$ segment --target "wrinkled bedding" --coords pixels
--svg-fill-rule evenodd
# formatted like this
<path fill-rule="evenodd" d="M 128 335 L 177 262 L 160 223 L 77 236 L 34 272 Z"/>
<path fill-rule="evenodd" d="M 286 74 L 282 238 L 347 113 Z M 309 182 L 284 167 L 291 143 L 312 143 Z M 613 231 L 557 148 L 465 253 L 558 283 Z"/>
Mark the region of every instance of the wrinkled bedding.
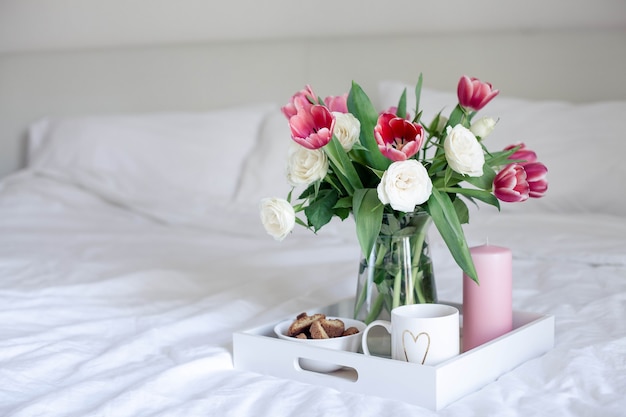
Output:
<path fill-rule="evenodd" d="M 437 413 L 403 402 L 335 390 L 233 369 L 232 333 L 281 319 L 286 316 L 354 296 L 359 251 L 351 223 L 335 224 L 316 235 L 300 229 L 283 242 L 275 242 L 262 230 L 255 207 L 215 208 L 208 223 L 198 226 L 164 224 L 101 199 L 77 186 L 24 171 L 4 180 L 0 187 L 0 415 L 8 417 L 43 416 L 253 416 L 384 415 L 407 416 L 534 416 L 620 416 L 626 407 L 626 222 L 615 215 L 477 212 L 465 230 L 470 245 L 488 242 L 512 248 L 514 255 L 514 309 L 555 315 L 555 347 L 545 355 L 527 362 L 479 390 L 455 402 Z M 440 300 L 461 302 L 461 274 L 433 228 L 431 238 Z"/>

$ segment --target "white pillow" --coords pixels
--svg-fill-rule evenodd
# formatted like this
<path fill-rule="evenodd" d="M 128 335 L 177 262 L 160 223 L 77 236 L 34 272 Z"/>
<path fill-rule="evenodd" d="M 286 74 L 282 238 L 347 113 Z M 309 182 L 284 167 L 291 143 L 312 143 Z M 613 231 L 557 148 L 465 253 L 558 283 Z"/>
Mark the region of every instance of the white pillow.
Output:
<path fill-rule="evenodd" d="M 290 136 L 290 130 L 287 119 L 280 111 L 276 110 L 266 119 L 262 127 L 258 142 L 245 161 L 239 186 L 234 200 L 238 203 L 249 205 L 258 205 L 261 199 L 267 197 L 276 197 L 285 198 L 291 188 L 287 181 L 286 175 L 287 151 L 292 140 Z"/>
<path fill-rule="evenodd" d="M 231 203 L 244 160 L 257 141 L 260 126 L 273 105 L 264 104 L 199 113 L 162 113 L 131 115 L 94 116 L 59 120 L 45 119 L 33 125 L 30 130 L 29 168 L 38 173 L 76 184 L 112 202 L 169 223 L 189 223 L 203 218 L 209 206 Z"/>
<path fill-rule="evenodd" d="M 594 212 L 626 216 L 626 195 L 623 191 L 626 174 L 626 166 L 621 159 L 626 152 L 626 140 L 622 140 L 623 124 L 622 120 L 626 111 L 626 101 L 611 101 L 594 103 L 576 104 L 559 101 L 533 101 L 507 97 L 502 90 L 476 117 L 489 116 L 499 120 L 494 132 L 485 139 L 485 146 L 490 150 L 502 150 L 506 145 L 523 142 L 537 153 L 539 161 L 548 167 L 549 188 L 545 196 L 539 199 L 530 199 L 522 203 L 501 203 L 502 210 L 512 210 L 562 212 Z M 436 91 L 424 88 L 420 103 L 424 111 L 424 120 L 429 122 L 435 114 L 445 106 L 443 114 L 447 116 L 457 103 L 456 93 Z M 414 87 L 398 81 L 386 81 L 379 84 L 380 101 L 383 108 L 396 104 L 404 88 L 407 88 L 407 109 L 415 110 Z"/>

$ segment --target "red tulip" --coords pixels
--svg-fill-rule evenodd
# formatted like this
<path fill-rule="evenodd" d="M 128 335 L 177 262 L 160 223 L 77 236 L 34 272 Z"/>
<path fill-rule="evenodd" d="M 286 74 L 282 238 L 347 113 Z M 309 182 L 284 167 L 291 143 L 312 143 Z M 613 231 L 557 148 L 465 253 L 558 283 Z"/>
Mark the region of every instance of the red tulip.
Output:
<path fill-rule="evenodd" d="M 407 159 L 416 154 L 422 146 L 424 139 L 424 128 L 418 124 L 399 117 L 392 113 L 384 113 L 379 116 L 377 124 L 374 130 L 375 136 L 380 152 L 392 161 L 402 161 Z"/>
<path fill-rule="evenodd" d="M 523 165 L 524 169 L 526 172 L 527 180 L 530 189 L 529 196 L 533 198 L 540 198 L 544 195 L 548 188 L 548 183 L 546 178 L 548 170 L 544 164 L 537 162 L 533 162 L 531 163 L 527 163 Z"/>
<path fill-rule="evenodd" d="M 297 114 L 298 110 L 301 108 L 309 108 L 314 105 L 318 103 L 318 98 L 309 85 L 306 85 L 304 89 L 294 94 L 291 99 L 289 103 L 282 107 L 281 110 L 287 119 L 289 119 Z"/>
<path fill-rule="evenodd" d="M 519 149 L 515 151 L 512 155 L 510 155 L 508 159 L 513 160 L 519 160 L 524 161 L 523 164 L 535 162 L 537 161 L 537 156 L 535 152 L 531 150 L 526 148 L 525 144 L 520 142 L 516 144 L 510 145 L 504 148 L 505 151 L 511 150 L 519 146 Z"/>
<path fill-rule="evenodd" d="M 494 194 L 499 200 L 507 202 L 521 202 L 527 200 L 529 197 L 530 188 L 527 179 L 527 175 L 524 167 L 517 163 L 513 163 L 508 165 L 496 175 L 493 182 L 494 190 Z"/>
<path fill-rule="evenodd" d="M 348 113 L 347 100 L 348 95 L 347 93 L 341 96 L 329 96 L 324 99 L 324 102 L 328 109 L 332 112 Z"/>
<path fill-rule="evenodd" d="M 482 82 L 476 78 L 472 77 L 462 76 L 459 81 L 457 89 L 457 92 L 459 103 L 462 107 L 476 111 L 481 109 L 499 93 L 499 90 L 493 90 L 491 83 Z"/>
<path fill-rule="evenodd" d="M 322 147 L 329 143 L 332 138 L 332 134 L 334 127 L 335 119 L 327 108 L 321 105 L 314 105 L 307 108 L 305 107 L 298 109 L 297 114 L 289 119 L 289 125 L 291 129 L 292 139 L 304 147 L 310 149 L 317 149 Z"/>

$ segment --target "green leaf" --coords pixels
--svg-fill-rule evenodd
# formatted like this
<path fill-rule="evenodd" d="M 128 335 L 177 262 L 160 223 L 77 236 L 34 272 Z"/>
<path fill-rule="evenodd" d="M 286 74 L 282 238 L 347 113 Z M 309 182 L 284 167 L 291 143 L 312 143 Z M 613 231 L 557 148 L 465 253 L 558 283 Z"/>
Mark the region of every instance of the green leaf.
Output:
<path fill-rule="evenodd" d="M 434 187 L 432 193 L 428 201 L 428 210 L 437 228 L 458 266 L 471 278 L 478 283 L 478 279 L 474 264 L 469 251 L 462 227 L 454 206 L 449 197 L 446 193 L 442 193 Z"/>
<path fill-rule="evenodd" d="M 495 167 L 508 164 L 514 162 L 518 162 L 521 160 L 510 160 L 509 157 L 519 148 L 517 147 L 508 151 L 502 151 L 490 153 L 490 157 L 486 158 L 486 162 L 490 167 Z"/>
<path fill-rule="evenodd" d="M 301 219 L 297 217 L 295 219 L 296 223 L 308 229 L 309 225 Z"/>
<path fill-rule="evenodd" d="M 422 124 L 420 123 L 423 111 L 422 112 L 421 110 L 417 112 L 414 118 L 413 122 Z M 428 131 L 427 132 L 428 134 Z"/>
<path fill-rule="evenodd" d="M 467 205 L 459 198 L 455 198 L 453 202 L 454 207 L 458 217 L 461 224 L 465 224 L 469 223 L 469 211 Z"/>
<path fill-rule="evenodd" d="M 444 178 L 444 184 L 446 185 L 450 184 L 450 181 L 452 177 L 454 172 L 450 166 L 448 165 L 446 168 Z"/>
<path fill-rule="evenodd" d="M 333 135 L 330 142 L 323 148 L 330 161 L 333 171 L 337 176 L 342 185 L 349 194 L 352 194 L 355 189 L 364 188 L 360 178 L 353 164 L 348 155 L 337 138 Z"/>
<path fill-rule="evenodd" d="M 444 188 L 440 189 L 440 191 L 459 194 L 472 198 L 475 198 L 493 206 L 499 208 L 499 201 L 491 192 L 483 190 L 466 188 L 456 187 L 454 188 Z"/>
<path fill-rule="evenodd" d="M 378 118 L 378 113 L 372 104 L 369 98 L 359 85 L 353 82 L 347 100 L 348 110 L 361 122 L 360 142 L 362 146 L 366 148 L 368 152 L 358 150 L 354 150 L 355 159 L 363 162 L 363 164 L 371 167 L 377 170 L 385 171 L 392 162 L 380 152 L 374 136 L 374 131 Z"/>
<path fill-rule="evenodd" d="M 355 191 L 353 198 L 353 211 L 355 219 L 357 236 L 363 255 L 368 256 L 371 252 L 381 228 L 384 206 L 379 200 L 376 189 L 369 189 L 360 189 Z"/>
<path fill-rule="evenodd" d="M 420 73 L 418 79 L 418 81 L 415 88 L 416 106 L 416 117 L 420 112 L 420 102 L 421 94 L 423 79 L 422 73 Z"/>
<path fill-rule="evenodd" d="M 342 221 L 349 217 L 351 210 L 347 208 L 339 208 L 335 207 L 333 211 L 335 215 L 341 219 Z"/>
<path fill-rule="evenodd" d="M 362 145 L 361 144 L 359 141 L 357 141 L 353 144 L 352 149 L 352 150 L 365 152 L 369 152 L 369 150 Z"/>
<path fill-rule="evenodd" d="M 464 110 L 462 109 L 460 105 L 457 105 L 452 112 L 448 120 L 448 121 L 447 125 L 453 127 L 459 124 L 463 124 L 464 126 L 469 128 L 469 126 L 465 126 L 466 114 Z"/>
<path fill-rule="evenodd" d="M 315 184 L 310 184 L 306 189 L 302 191 L 298 197 L 299 200 L 306 199 L 306 198 L 314 196 L 317 192 Z"/>
<path fill-rule="evenodd" d="M 320 191 L 316 199 L 311 202 L 304 210 L 306 216 L 310 225 L 312 226 L 315 233 L 331 220 L 333 214 L 333 208 L 337 202 L 338 196 L 336 190 L 332 189 Z"/>
<path fill-rule="evenodd" d="M 347 196 L 339 199 L 335 205 L 334 208 L 348 208 L 348 209 L 352 208 L 352 204 L 353 200 L 351 196 Z"/>
<path fill-rule="evenodd" d="M 410 237 L 414 236 L 417 231 L 417 227 L 409 226 L 406 227 L 401 229 L 398 232 L 394 233 L 394 238 L 397 237 L 399 238 L 404 237 Z"/>
<path fill-rule="evenodd" d="M 386 234 L 389 235 L 394 235 L 399 231 L 401 230 L 401 225 L 399 219 L 395 216 L 388 216 L 384 225 L 382 226 L 387 226 L 387 230 Z"/>
<path fill-rule="evenodd" d="M 432 162 L 432 163 L 428 169 L 429 176 L 431 176 L 438 172 L 447 167 L 447 161 L 445 157 L 442 152 L 442 154 L 437 156 Z"/>
<path fill-rule="evenodd" d="M 496 175 L 496 173 L 489 165 L 485 164 L 483 166 L 483 174 L 479 177 L 462 176 L 463 180 L 472 185 L 483 190 L 491 190 L 492 188 L 493 181 Z"/>
<path fill-rule="evenodd" d="M 428 127 L 424 126 L 425 130 L 432 136 L 437 136 L 437 137 L 443 132 L 439 132 L 438 129 L 441 118 L 441 112 L 440 112 L 436 114 L 436 115 L 428 126 Z"/>
<path fill-rule="evenodd" d="M 338 191 L 338 193 L 342 194 L 346 192 L 344 187 L 339 179 L 339 176 L 330 169 L 329 170 L 323 180 L 326 183 Z"/>
<path fill-rule="evenodd" d="M 404 118 L 406 117 L 406 89 L 404 89 L 402 94 L 399 100 L 397 107 L 396 115 L 399 117 Z"/>

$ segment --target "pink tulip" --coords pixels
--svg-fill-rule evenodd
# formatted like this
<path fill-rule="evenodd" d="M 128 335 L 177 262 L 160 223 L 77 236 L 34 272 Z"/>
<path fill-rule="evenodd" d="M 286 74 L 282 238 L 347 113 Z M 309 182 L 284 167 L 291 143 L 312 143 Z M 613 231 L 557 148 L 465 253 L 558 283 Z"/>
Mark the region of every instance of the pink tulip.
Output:
<path fill-rule="evenodd" d="M 422 126 L 399 117 L 392 113 L 384 113 L 379 116 L 377 124 L 374 130 L 375 136 L 380 152 L 392 161 L 402 161 L 407 159 L 416 154 L 422 146 L 424 139 L 424 130 Z"/>
<path fill-rule="evenodd" d="M 321 105 L 314 105 L 307 108 L 305 107 L 298 109 L 297 114 L 289 119 L 289 125 L 291 129 L 292 139 L 304 147 L 310 149 L 317 149 L 322 147 L 329 143 L 332 138 L 332 133 L 334 128 L 335 120 L 330 111 L 325 107 Z"/>
<path fill-rule="evenodd" d="M 516 144 L 510 145 L 504 148 L 505 151 L 511 150 L 519 146 L 519 149 L 515 151 L 512 155 L 510 155 L 508 159 L 513 160 L 519 160 L 524 161 L 523 164 L 535 162 L 537 161 L 537 156 L 535 152 L 527 148 L 526 148 L 525 144 L 520 142 Z"/>
<path fill-rule="evenodd" d="M 324 102 L 328 109 L 332 112 L 348 113 L 347 100 L 348 95 L 347 93 L 341 96 L 329 96 L 324 99 Z"/>
<path fill-rule="evenodd" d="M 544 164 L 537 162 L 533 162 L 531 163 L 527 163 L 523 165 L 524 169 L 526 172 L 527 180 L 530 189 L 529 196 L 533 198 L 540 198 L 544 195 L 548 188 L 548 183 L 546 178 L 548 170 Z"/>
<path fill-rule="evenodd" d="M 527 200 L 529 197 L 530 188 L 527 179 L 527 175 L 524 167 L 517 163 L 513 163 L 508 165 L 496 175 L 493 182 L 494 190 L 494 195 L 500 200 L 506 202 L 521 202 Z"/>
<path fill-rule="evenodd" d="M 499 93 L 499 90 L 493 90 L 491 83 L 482 82 L 476 78 L 471 78 L 464 75 L 460 78 L 457 89 L 459 104 L 463 107 L 471 110 L 478 111 L 481 109 Z"/>
<path fill-rule="evenodd" d="M 297 114 L 298 110 L 301 108 L 308 108 L 314 105 L 314 104 L 318 104 L 318 100 L 317 96 L 309 85 L 306 85 L 304 89 L 294 94 L 291 99 L 289 103 L 282 107 L 281 110 L 287 119 L 289 119 Z"/>

